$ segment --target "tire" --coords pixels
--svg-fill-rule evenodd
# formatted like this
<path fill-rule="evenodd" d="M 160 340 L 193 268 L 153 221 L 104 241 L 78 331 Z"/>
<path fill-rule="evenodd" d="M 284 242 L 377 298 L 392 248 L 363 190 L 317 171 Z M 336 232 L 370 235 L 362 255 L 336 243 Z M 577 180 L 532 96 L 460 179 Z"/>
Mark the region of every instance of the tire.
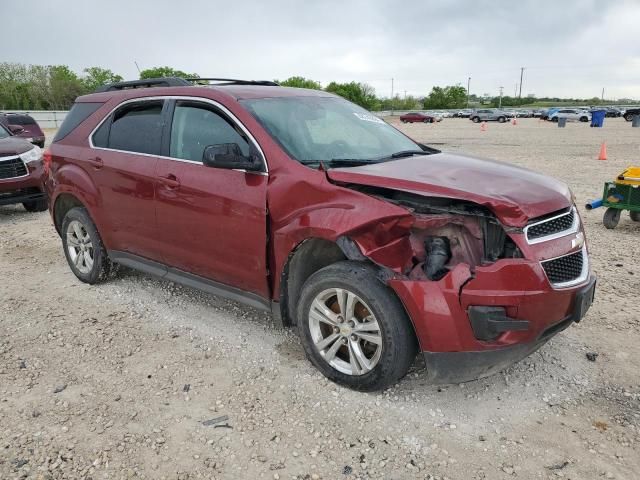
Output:
<path fill-rule="evenodd" d="M 497 119 L 499 123 L 505 123 L 506 119 L 505 117 L 498 117 L 498 119 Z"/>
<path fill-rule="evenodd" d="M 635 222 L 640 222 L 640 211 L 630 211 L 629 214 L 631 220 Z"/>
<path fill-rule="evenodd" d="M 314 366 L 331 381 L 358 391 L 374 391 L 383 389 L 395 383 L 405 375 L 415 359 L 418 348 L 413 328 L 401 303 L 394 293 L 377 278 L 375 267 L 359 262 L 343 261 L 328 266 L 314 273 L 303 285 L 297 309 L 297 322 L 299 333 L 306 355 Z M 338 291 L 346 295 L 342 305 L 352 304 L 353 321 L 343 320 L 339 314 L 342 310 L 337 299 Z M 315 344 L 323 341 L 327 343 L 322 354 Z M 365 335 L 380 342 L 370 343 L 358 335 Z M 351 354 L 353 344 L 357 345 L 360 356 Z M 316 307 L 312 316 L 312 305 L 318 305 L 327 314 L 319 314 L 320 310 Z M 326 357 L 334 349 L 331 365 Z M 363 355 L 367 365 L 363 362 L 353 361 Z M 352 330 L 354 322 L 364 330 Z M 365 321 L 373 317 L 370 324 Z M 334 342 L 325 341 L 335 338 Z"/>
<path fill-rule="evenodd" d="M 48 206 L 48 199 L 42 199 L 34 201 L 26 202 L 22 204 L 26 211 L 31 212 L 41 212 L 47 210 Z"/>
<path fill-rule="evenodd" d="M 584 122 L 588 122 L 589 121 L 588 117 L 582 117 L 581 116 L 580 121 L 584 123 Z"/>
<path fill-rule="evenodd" d="M 472 122 L 474 123 L 478 123 L 480 122 L 480 118 L 478 117 L 472 117 Z"/>
<path fill-rule="evenodd" d="M 79 207 L 74 207 L 67 212 L 63 219 L 61 231 L 62 241 L 65 256 L 71 269 L 78 279 L 89 284 L 99 283 L 107 279 L 113 266 L 108 256 L 98 232 L 86 209 Z M 78 247 L 70 243 L 74 240 Z M 87 258 L 87 253 L 91 259 L 90 263 Z M 72 254 L 71 250 L 75 252 L 75 258 Z"/>
<path fill-rule="evenodd" d="M 613 208 L 608 208 L 605 212 L 603 219 L 604 226 L 608 229 L 615 229 L 619 222 L 621 215 L 621 210 Z"/>
<path fill-rule="evenodd" d="M 432 120 L 428 119 L 424 119 L 423 122 L 424 123 L 432 123 Z"/>
<path fill-rule="evenodd" d="M 624 117 L 625 121 L 630 122 L 633 120 L 633 115 L 628 114 L 624 115 Z"/>
<path fill-rule="evenodd" d="M 552 117 L 551 120 L 553 123 L 557 123 L 558 121 L 558 117 Z"/>

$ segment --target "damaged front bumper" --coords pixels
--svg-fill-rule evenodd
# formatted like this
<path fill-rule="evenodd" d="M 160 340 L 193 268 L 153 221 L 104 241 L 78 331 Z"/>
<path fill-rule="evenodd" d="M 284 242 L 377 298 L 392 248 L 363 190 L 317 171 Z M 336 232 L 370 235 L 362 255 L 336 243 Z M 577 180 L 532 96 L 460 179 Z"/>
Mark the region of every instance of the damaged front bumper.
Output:
<path fill-rule="evenodd" d="M 539 262 L 520 259 L 502 259 L 489 266 L 476 267 L 473 275 L 467 265 L 459 264 L 439 281 L 392 279 L 388 283 L 402 301 L 413 323 L 426 364 L 429 378 L 433 383 L 453 383 L 469 381 L 496 373 L 534 352 L 554 335 L 582 318 L 593 301 L 596 279 L 590 272 L 585 281 L 571 288 L 554 289 L 549 282 Z"/>

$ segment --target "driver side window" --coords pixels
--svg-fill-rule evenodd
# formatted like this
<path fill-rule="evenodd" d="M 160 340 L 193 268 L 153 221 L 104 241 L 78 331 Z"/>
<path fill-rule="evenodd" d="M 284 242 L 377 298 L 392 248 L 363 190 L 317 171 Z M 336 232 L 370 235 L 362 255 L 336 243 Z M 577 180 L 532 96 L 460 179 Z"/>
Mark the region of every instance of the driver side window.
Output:
<path fill-rule="evenodd" d="M 205 148 L 212 145 L 234 143 L 238 145 L 244 156 L 248 157 L 250 149 L 248 141 L 241 130 L 224 117 L 207 105 L 190 102 L 177 102 L 175 108 L 172 121 L 170 145 L 170 157 L 200 162 L 202 162 Z"/>

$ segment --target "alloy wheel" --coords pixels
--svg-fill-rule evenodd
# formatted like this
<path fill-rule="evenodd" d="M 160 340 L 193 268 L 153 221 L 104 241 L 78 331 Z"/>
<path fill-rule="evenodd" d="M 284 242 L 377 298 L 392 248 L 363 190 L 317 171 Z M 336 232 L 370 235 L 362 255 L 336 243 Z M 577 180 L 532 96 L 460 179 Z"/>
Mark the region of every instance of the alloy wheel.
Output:
<path fill-rule="evenodd" d="M 83 224 L 77 220 L 73 220 L 68 224 L 66 235 L 66 240 L 69 257 L 74 266 L 81 274 L 89 274 L 93 268 L 94 262 L 94 248 L 89 233 Z"/>
<path fill-rule="evenodd" d="M 371 371 L 379 362 L 383 347 L 383 340 L 379 324 L 371 310 L 361 298 L 349 290 L 338 288 L 332 288 L 320 292 L 313 301 L 310 308 L 308 321 L 312 340 L 315 347 L 323 359 L 337 370 L 345 374 L 354 376 L 363 375 Z"/>

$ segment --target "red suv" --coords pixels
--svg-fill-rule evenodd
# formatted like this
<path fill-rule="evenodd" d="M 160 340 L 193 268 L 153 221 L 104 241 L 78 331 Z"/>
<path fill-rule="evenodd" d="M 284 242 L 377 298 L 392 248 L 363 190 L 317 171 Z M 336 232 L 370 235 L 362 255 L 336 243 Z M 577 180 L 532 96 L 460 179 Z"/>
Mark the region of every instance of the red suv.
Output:
<path fill-rule="evenodd" d="M 22 204 L 27 211 L 34 212 L 47 210 L 47 198 L 44 191 L 44 178 L 43 155 L 42 150 L 38 147 L 21 138 L 14 136 L 10 130 L 0 124 L 0 205 Z"/>
<path fill-rule="evenodd" d="M 590 271 L 583 229 L 568 186 L 559 181 L 515 166 L 437 151 L 418 143 L 370 113 L 344 99 L 322 91 L 280 87 L 273 83 L 228 80 L 205 86 L 178 79 L 159 79 L 114 84 L 97 93 L 78 98 L 49 149 L 51 161 L 47 183 L 52 217 L 72 272 L 83 282 L 96 283 L 106 278 L 115 262 L 272 312 L 277 323 L 297 327 L 308 358 L 329 379 L 358 390 L 376 390 L 398 381 L 421 351 L 426 363 L 426 377 L 435 382 L 464 381 L 492 374 L 533 352 L 555 334 L 583 317 L 593 298 L 596 280 Z"/>
<path fill-rule="evenodd" d="M 42 130 L 34 118 L 27 114 L 9 113 L 0 113 L 0 123 L 10 130 L 14 132 L 14 134 L 43 149 L 45 145 L 45 136 Z"/>

